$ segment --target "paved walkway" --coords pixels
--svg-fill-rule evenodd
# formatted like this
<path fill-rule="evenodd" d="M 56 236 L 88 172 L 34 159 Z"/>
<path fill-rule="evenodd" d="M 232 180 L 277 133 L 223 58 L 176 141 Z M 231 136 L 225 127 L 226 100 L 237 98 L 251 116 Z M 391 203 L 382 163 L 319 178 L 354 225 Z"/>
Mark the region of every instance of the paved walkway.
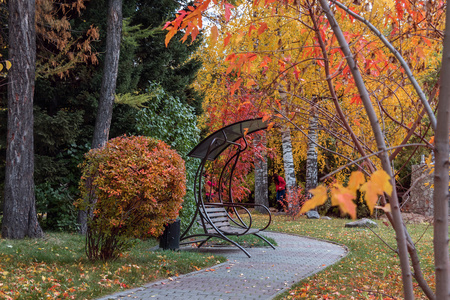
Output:
<path fill-rule="evenodd" d="M 133 289 L 101 298 L 101 300 L 120 299 L 162 299 L 179 300 L 240 299 L 271 299 L 276 295 L 283 292 L 293 284 L 320 271 L 330 265 L 334 264 L 347 254 L 347 250 L 343 246 L 298 236 L 264 231 L 263 235 L 273 238 L 278 244 L 275 250 L 268 248 L 246 248 L 252 257 L 248 258 L 245 253 L 235 247 L 205 248 L 195 249 L 227 257 L 228 261 L 212 268 L 216 271 L 202 270 L 173 278 L 173 281 L 165 280 L 150 283 L 140 288 Z"/>

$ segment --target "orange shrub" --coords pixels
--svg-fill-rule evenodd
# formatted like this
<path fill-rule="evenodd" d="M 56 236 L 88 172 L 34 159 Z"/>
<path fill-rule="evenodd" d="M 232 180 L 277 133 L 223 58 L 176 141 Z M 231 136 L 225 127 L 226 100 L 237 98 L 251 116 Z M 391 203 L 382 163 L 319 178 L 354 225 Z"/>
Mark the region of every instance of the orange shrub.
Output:
<path fill-rule="evenodd" d="M 141 136 L 122 136 L 109 141 L 105 147 L 98 149 L 94 149 L 88 152 L 82 165 L 82 175 L 80 185 L 82 197 L 79 202 L 87 205 L 91 217 L 88 223 L 87 254 L 90 259 L 113 259 L 118 257 L 122 251 L 129 247 L 133 238 L 158 237 L 163 231 L 163 226 L 178 216 L 186 190 L 185 167 L 184 162 L 181 157 L 164 142 Z"/>

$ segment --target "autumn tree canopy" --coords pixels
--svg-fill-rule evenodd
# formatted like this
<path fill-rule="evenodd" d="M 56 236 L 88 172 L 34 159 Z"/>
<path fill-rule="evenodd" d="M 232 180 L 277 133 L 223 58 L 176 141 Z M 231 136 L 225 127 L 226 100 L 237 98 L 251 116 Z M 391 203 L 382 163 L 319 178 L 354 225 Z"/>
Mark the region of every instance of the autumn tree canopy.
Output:
<path fill-rule="evenodd" d="M 335 1 L 270 1 L 235 2 L 203 0 L 195 2 L 193 6 L 179 12 L 174 20 L 167 23 L 166 45 L 176 32 L 182 29 L 185 34 L 183 41 L 190 35 L 194 38 L 205 23 L 209 26 L 210 36 L 207 46 L 212 53 L 225 53 L 225 60 L 217 60 L 217 65 L 224 69 L 231 87 L 229 95 L 234 95 L 243 86 L 254 86 L 257 91 L 264 91 L 269 103 L 266 108 L 273 119 L 289 123 L 292 128 L 303 133 L 313 100 L 318 100 L 314 112 L 319 118 L 321 133 L 319 144 L 322 154 L 332 153 L 336 162 L 338 182 L 344 182 L 351 170 L 357 168 L 369 175 L 379 174 L 377 169 L 384 169 L 383 181 L 391 181 L 396 187 L 391 193 L 386 183 L 380 191 L 375 184 L 367 183 L 362 190 L 371 210 L 379 200 L 396 230 L 406 299 L 413 295 L 408 253 L 413 261 L 416 279 L 426 294 L 433 298 L 431 290 L 420 276 L 417 254 L 402 225 L 396 183 L 402 170 L 419 153 L 429 153 L 433 149 L 433 130 L 439 128 L 435 114 L 439 84 L 440 53 L 444 29 L 444 1 L 429 2 L 389 1 L 343 3 Z M 344 211 L 354 216 L 354 208 L 348 209 L 353 198 L 345 186 L 335 182 L 332 186 L 332 201 Z M 314 206 L 326 198 L 323 192 L 317 193 Z M 448 255 L 441 255 L 437 260 L 448 263 Z M 210 76 L 209 81 L 214 83 L 218 76 Z M 435 202 L 444 204 L 435 193 Z M 449 127 L 444 117 L 442 126 Z M 448 190 L 443 191 L 448 202 Z M 448 136 L 442 141 L 448 145 Z M 280 91 L 290 96 L 281 96 Z M 445 287 L 437 292 L 445 292 Z"/>

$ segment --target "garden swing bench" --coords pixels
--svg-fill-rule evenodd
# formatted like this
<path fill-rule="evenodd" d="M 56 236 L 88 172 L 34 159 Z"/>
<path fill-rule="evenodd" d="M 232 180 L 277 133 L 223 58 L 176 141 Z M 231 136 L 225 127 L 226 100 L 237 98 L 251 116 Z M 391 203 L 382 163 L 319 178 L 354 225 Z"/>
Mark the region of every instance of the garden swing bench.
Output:
<path fill-rule="evenodd" d="M 187 156 L 201 159 L 201 162 L 197 170 L 194 185 L 194 191 L 196 203 L 196 210 L 192 219 L 186 230 L 181 234 L 180 241 L 180 245 L 187 244 L 196 244 L 199 249 L 202 246 L 209 240 L 214 237 L 222 239 L 234 245 L 240 249 L 249 257 L 252 257 L 240 244 L 228 237 L 232 236 L 255 235 L 274 249 L 276 248 L 265 238 L 258 233 L 269 227 L 271 220 L 271 214 L 269 209 L 265 206 L 260 204 L 244 203 L 237 203 L 233 201 L 232 193 L 231 189 L 232 185 L 233 173 L 241 153 L 247 149 L 248 145 L 246 135 L 267 128 L 267 124 L 260 118 L 242 121 L 227 126 L 211 134 L 196 146 Z M 218 183 L 218 202 L 212 202 L 206 197 L 204 197 L 203 186 L 203 175 L 207 161 L 214 161 L 228 146 L 235 146 L 236 152 L 226 162 L 221 171 Z M 248 208 L 257 206 L 261 207 L 267 211 L 269 220 L 266 226 L 262 228 L 252 228 L 252 215 Z M 200 223 L 202 232 L 200 233 L 188 234 L 196 222 Z M 228 202 L 224 202 L 222 188 L 223 184 L 228 186 Z M 228 179 L 224 178 L 226 168 L 230 168 Z M 243 213 L 249 217 L 246 223 L 241 215 Z M 236 142 L 241 139 L 244 141 L 244 146 Z"/>

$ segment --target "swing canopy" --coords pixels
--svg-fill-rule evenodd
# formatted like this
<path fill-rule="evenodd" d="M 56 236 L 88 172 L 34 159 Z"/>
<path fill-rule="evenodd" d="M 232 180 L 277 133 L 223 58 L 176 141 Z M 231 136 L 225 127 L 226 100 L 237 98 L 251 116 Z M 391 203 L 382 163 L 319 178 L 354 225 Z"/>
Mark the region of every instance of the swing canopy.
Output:
<path fill-rule="evenodd" d="M 262 121 L 262 118 L 246 120 L 234 123 L 218 130 L 211 134 L 190 151 L 188 155 L 190 157 L 204 159 L 209 150 L 208 156 L 205 160 L 213 161 L 228 147 L 238 140 L 242 138 L 247 134 L 250 134 L 257 131 L 262 130 L 267 128 L 267 123 Z"/>

